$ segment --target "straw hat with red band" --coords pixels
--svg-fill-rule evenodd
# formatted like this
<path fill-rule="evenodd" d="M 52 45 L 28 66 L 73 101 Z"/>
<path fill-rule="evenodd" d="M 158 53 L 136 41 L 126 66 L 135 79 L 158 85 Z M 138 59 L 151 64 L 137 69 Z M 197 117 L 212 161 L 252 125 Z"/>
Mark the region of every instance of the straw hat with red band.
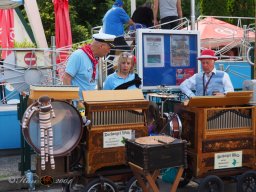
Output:
<path fill-rule="evenodd" d="M 205 49 L 207 50 L 203 50 L 201 53 L 201 56 L 197 58 L 198 60 L 207 59 L 212 59 L 216 61 L 217 59 L 218 61 L 218 57 L 215 56 L 215 51 L 209 49 Z"/>

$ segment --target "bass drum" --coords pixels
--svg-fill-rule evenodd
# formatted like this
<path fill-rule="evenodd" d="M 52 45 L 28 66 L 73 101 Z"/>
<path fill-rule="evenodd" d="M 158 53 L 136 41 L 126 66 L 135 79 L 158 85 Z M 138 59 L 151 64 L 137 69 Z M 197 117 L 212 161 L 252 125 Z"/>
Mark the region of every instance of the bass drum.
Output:
<path fill-rule="evenodd" d="M 56 118 L 51 118 L 51 122 L 53 130 L 53 156 L 64 156 L 71 152 L 79 143 L 83 134 L 82 118 L 76 108 L 70 104 L 66 102 L 62 101 L 55 101 L 51 102 Z M 34 112 L 28 120 L 28 124 L 27 128 L 22 128 L 23 135 L 28 144 L 38 153 L 40 153 L 40 131 L 39 116 L 39 112 Z M 25 115 L 35 104 L 31 104 L 25 112 L 23 117 L 22 122 L 24 122 Z"/>

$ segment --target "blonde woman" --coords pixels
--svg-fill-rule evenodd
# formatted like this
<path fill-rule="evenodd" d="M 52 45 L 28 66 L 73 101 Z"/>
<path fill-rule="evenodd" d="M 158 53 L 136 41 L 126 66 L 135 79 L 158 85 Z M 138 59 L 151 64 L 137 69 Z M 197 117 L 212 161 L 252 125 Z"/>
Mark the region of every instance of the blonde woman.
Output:
<path fill-rule="evenodd" d="M 118 59 L 117 70 L 112 74 L 107 77 L 104 83 L 104 87 L 103 88 L 104 90 L 129 89 L 138 89 L 141 84 L 141 79 L 135 72 L 134 74 L 135 60 L 135 56 L 128 52 L 124 52 L 120 54 Z"/>

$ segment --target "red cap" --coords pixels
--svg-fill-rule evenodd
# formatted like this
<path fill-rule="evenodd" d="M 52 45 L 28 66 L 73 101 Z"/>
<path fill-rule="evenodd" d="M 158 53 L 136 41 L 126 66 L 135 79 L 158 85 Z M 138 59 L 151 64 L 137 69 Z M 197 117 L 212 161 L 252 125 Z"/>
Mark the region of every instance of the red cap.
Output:
<path fill-rule="evenodd" d="M 201 53 L 201 56 L 196 59 L 200 60 L 205 59 L 209 59 L 218 60 L 218 57 L 215 56 L 215 51 L 209 49 L 205 49 L 207 50 L 203 50 Z"/>

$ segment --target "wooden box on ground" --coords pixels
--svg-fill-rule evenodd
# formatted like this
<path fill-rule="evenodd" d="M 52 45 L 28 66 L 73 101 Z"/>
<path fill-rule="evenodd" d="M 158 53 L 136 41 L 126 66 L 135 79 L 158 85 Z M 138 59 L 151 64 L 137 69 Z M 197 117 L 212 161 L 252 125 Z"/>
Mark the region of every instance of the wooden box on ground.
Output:
<path fill-rule="evenodd" d="M 179 139 L 174 139 L 174 141 L 169 143 L 164 141 L 163 142 L 161 137 L 160 139 L 156 138 L 157 141 L 161 141 L 157 144 L 143 144 L 136 142 L 136 138 L 135 140 L 130 140 L 126 141 L 126 153 L 127 161 L 139 166 L 144 170 L 147 171 L 153 171 L 157 169 L 172 167 L 186 166 L 186 162 L 187 158 L 186 153 L 186 141 L 183 141 Z M 145 139 L 154 139 L 154 137 L 160 137 L 158 136 L 151 136 L 149 137 L 145 137 Z M 162 137 L 170 137 L 168 136 L 159 136 Z M 144 138 L 138 138 L 140 139 L 144 139 Z"/>
<path fill-rule="evenodd" d="M 255 107 L 253 106 L 245 105 L 249 102 L 251 93 L 245 92 L 240 92 L 238 93 L 232 93 L 231 96 L 211 97 L 198 97 L 190 99 L 188 106 L 179 109 L 179 115 L 181 119 L 183 128 L 182 135 L 182 139 L 188 140 L 188 166 L 196 177 L 203 177 L 206 175 L 213 174 L 221 176 L 229 176 L 236 175 L 243 172 L 246 169 L 256 169 L 255 163 L 256 161 L 255 151 L 256 147 L 255 142 Z M 226 101 L 228 106 L 224 106 Z"/>
<path fill-rule="evenodd" d="M 87 150 L 86 159 L 86 174 L 93 174 L 100 169 L 106 167 L 126 164 L 124 142 L 125 138 L 130 139 L 135 135 L 135 137 L 139 137 L 146 136 L 148 132 L 146 125 L 145 111 L 148 107 L 148 101 L 144 99 L 143 95 L 141 90 L 100 90 L 96 91 L 84 91 L 83 95 L 86 108 L 86 117 L 91 120 L 91 124 L 87 127 L 86 134 L 86 146 Z"/>

